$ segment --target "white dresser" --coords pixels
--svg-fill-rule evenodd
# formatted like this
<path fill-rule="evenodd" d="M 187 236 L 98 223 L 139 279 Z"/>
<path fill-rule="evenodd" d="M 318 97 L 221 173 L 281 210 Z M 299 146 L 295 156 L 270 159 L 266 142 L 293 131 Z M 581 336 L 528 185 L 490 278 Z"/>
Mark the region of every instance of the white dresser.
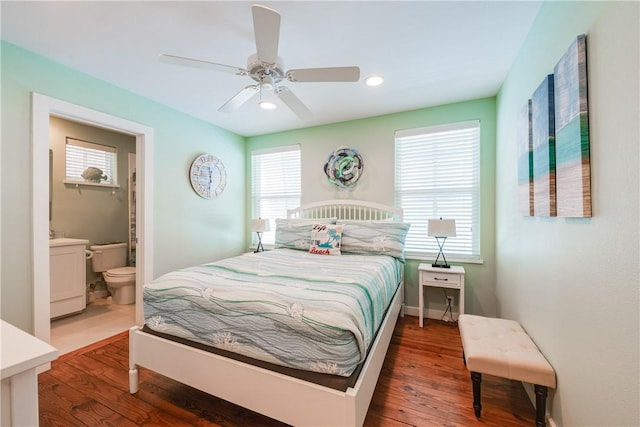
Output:
<path fill-rule="evenodd" d="M 86 308 L 86 259 L 85 250 L 89 240 L 68 238 L 50 239 L 50 317 L 53 318 L 82 311 Z"/>

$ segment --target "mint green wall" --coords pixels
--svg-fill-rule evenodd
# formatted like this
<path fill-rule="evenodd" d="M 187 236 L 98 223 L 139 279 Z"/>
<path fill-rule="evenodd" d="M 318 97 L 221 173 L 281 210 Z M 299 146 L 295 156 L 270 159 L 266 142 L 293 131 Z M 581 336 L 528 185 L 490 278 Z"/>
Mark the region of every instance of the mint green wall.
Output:
<path fill-rule="evenodd" d="M 497 293 L 500 316 L 520 321 L 556 370 L 559 388 L 550 397 L 551 415 L 557 426 L 636 426 L 640 424 L 639 295 L 640 272 L 639 237 L 639 150 L 640 2 L 558 2 L 545 2 L 497 98 L 497 273 Z M 593 212 L 591 219 L 533 218 L 520 216 L 517 209 L 516 114 L 577 36 L 587 34 L 588 82 Z"/>
<path fill-rule="evenodd" d="M 237 212 L 245 212 L 245 141 L 242 137 L 56 63 L 2 41 L 1 48 L 2 118 L 1 205 L 1 312 L 2 318 L 27 331 L 33 331 L 33 297 L 31 241 L 31 188 L 30 93 L 35 92 L 145 125 L 154 128 L 154 275 L 158 275 L 176 268 L 241 253 L 245 246 L 245 218 Z M 210 201 L 198 197 L 191 189 L 187 173 L 194 157 L 203 152 L 213 153 L 224 162 L 228 175 L 226 191 L 217 199 Z"/>
<path fill-rule="evenodd" d="M 495 281 L 494 205 L 495 201 L 495 97 L 477 100 L 334 124 L 247 138 L 247 194 L 250 194 L 250 151 L 257 149 L 296 144 L 301 145 L 302 181 L 302 204 L 336 198 L 353 198 L 388 204 L 394 204 L 394 131 L 476 119 L 481 120 L 481 252 L 485 264 L 463 264 L 467 272 L 466 283 L 465 311 L 480 314 L 494 315 L 496 308 L 494 285 Z M 341 191 L 327 182 L 323 167 L 329 153 L 342 145 L 358 149 L 363 157 L 365 165 L 364 173 L 353 191 Z M 405 271 L 406 303 L 414 308 L 418 306 L 417 270 L 418 260 L 408 260 Z M 436 310 L 441 302 L 434 302 L 433 306 Z M 247 206 L 252 202 L 248 197 Z"/>

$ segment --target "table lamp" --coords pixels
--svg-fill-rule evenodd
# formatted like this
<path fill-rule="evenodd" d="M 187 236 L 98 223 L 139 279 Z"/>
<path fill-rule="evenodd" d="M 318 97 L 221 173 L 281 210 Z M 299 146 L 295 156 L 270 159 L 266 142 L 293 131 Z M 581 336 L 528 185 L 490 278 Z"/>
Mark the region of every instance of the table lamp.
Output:
<path fill-rule="evenodd" d="M 264 249 L 261 239 L 263 233 L 270 230 L 269 220 L 267 219 L 257 218 L 259 219 L 252 219 L 251 224 L 251 231 L 257 233 L 259 241 L 256 249 L 254 253 L 262 252 Z"/>
<path fill-rule="evenodd" d="M 456 237 L 456 228 L 454 219 L 428 219 L 428 230 L 427 235 L 430 237 L 435 237 L 439 247 L 439 252 L 435 261 L 432 265 L 433 267 L 450 268 L 450 266 L 446 260 L 443 251 L 443 247 L 445 242 L 448 237 Z M 442 255 L 443 263 L 438 262 Z"/>

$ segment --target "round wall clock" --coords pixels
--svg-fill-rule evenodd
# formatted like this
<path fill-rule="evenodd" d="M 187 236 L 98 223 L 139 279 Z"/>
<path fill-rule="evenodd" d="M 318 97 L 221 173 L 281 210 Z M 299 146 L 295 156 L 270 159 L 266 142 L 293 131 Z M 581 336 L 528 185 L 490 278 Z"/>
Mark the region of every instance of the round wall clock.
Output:
<path fill-rule="evenodd" d="M 223 191 L 226 185 L 226 172 L 223 163 L 217 158 L 210 154 L 201 154 L 193 160 L 190 170 L 190 182 L 195 192 L 200 196 L 206 199 L 211 199 L 220 195 Z"/>

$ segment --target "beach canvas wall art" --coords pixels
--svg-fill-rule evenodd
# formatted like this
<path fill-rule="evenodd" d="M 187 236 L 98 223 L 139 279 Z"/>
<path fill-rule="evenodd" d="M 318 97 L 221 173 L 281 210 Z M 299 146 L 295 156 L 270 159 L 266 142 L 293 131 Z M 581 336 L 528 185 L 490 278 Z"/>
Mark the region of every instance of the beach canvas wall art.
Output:
<path fill-rule="evenodd" d="M 518 113 L 517 122 L 517 141 L 518 163 L 518 182 L 519 204 L 519 211 L 522 215 L 529 216 L 534 216 L 533 183 L 533 156 L 531 132 L 532 121 L 531 120 L 531 100 L 529 100 Z"/>
<path fill-rule="evenodd" d="M 555 124 L 556 180 L 557 215 L 564 217 L 592 217 L 591 190 L 590 153 L 588 110 L 587 79 L 586 36 L 580 34 L 554 68 L 554 81 Z"/>
<path fill-rule="evenodd" d="M 556 181 L 555 177 L 556 171 L 555 144 L 554 77 L 551 73 L 542 82 L 534 92 L 531 99 L 531 112 L 532 124 L 531 133 L 533 152 L 533 166 L 534 216 L 556 216 Z"/>

